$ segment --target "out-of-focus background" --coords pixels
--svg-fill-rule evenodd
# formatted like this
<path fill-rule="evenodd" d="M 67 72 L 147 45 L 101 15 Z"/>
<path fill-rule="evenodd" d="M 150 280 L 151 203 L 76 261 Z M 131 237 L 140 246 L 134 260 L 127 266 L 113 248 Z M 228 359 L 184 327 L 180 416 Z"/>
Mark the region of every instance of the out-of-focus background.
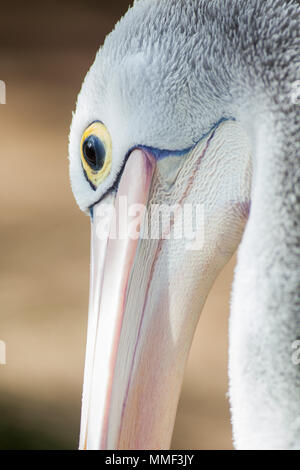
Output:
<path fill-rule="evenodd" d="M 7 105 L 0 105 L 1 137 L 1 173 L 0 196 L 1 211 L 0 318 L 0 340 L 5 341 L 7 349 L 7 365 L 0 365 L 0 449 L 76 449 L 78 442 L 87 317 L 89 264 L 89 220 L 76 207 L 69 185 L 67 153 L 68 134 L 72 111 L 83 79 L 100 45 L 117 20 L 124 14 L 130 4 L 128 0 L 101 1 L 81 0 L 63 1 L 45 0 L 41 2 L 11 0 L 1 4 L 0 27 L 0 79 L 7 83 Z M 177 449 L 232 449 L 229 407 L 227 397 L 227 336 L 230 287 L 234 263 L 234 259 L 221 274 L 210 295 L 200 321 L 188 363 L 175 428 L 172 446 Z"/>

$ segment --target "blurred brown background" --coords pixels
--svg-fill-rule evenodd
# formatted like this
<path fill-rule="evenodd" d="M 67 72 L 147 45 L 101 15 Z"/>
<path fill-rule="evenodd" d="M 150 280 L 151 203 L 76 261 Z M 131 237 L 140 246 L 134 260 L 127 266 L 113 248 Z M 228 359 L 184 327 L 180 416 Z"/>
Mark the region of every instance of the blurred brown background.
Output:
<path fill-rule="evenodd" d="M 0 449 L 76 449 L 78 441 L 87 316 L 89 263 L 89 220 L 76 207 L 69 185 L 67 153 L 68 132 L 77 94 L 85 74 L 92 62 L 99 46 L 116 21 L 127 9 L 130 2 L 123 0 L 110 2 L 100 1 L 46 1 L 41 2 L 21 1 L 2 2 L 0 21 L 0 79 L 7 83 L 7 105 L 0 105 L 1 135 L 1 246 L 0 340 L 7 342 L 7 365 L 0 367 Z M 232 260 L 219 278 L 210 296 L 200 321 L 187 368 L 173 439 L 173 449 L 232 449 L 229 409 L 227 397 L 227 342 L 229 295 L 234 264 Z"/>

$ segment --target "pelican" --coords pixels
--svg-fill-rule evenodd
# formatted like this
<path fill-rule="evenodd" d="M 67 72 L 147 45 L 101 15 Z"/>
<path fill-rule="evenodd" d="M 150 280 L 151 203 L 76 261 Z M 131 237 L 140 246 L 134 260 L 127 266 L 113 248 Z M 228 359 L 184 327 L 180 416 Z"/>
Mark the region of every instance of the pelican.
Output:
<path fill-rule="evenodd" d="M 291 0 L 138 0 L 128 11 L 105 41 L 83 83 L 72 122 L 69 141 L 71 184 L 77 203 L 91 217 L 91 282 L 80 440 L 80 449 L 169 449 L 185 366 L 199 316 L 209 291 L 220 271 L 238 247 L 238 259 L 233 288 L 230 322 L 229 387 L 234 444 L 237 449 L 300 449 L 300 368 L 292 361 L 293 345 L 300 335 L 300 109 L 292 95 L 293 88 L 300 78 L 300 4 Z M 190 236 L 174 236 L 186 207 L 193 207 L 192 215 L 184 217 L 184 226 L 189 228 Z M 170 223 L 164 227 L 151 208 L 172 208 Z M 119 224 L 128 228 L 118 233 Z"/>

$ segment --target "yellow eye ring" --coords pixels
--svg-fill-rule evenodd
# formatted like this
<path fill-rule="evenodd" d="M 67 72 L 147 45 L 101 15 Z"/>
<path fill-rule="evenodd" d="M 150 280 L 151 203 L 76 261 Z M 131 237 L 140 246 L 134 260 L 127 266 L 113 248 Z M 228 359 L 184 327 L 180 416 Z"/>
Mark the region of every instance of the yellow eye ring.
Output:
<path fill-rule="evenodd" d="M 81 146 L 81 159 L 83 168 L 87 179 L 94 190 L 98 188 L 101 183 L 110 173 L 112 160 L 112 143 L 110 135 L 107 129 L 103 123 L 99 121 L 94 121 L 83 133 L 80 146 Z"/>

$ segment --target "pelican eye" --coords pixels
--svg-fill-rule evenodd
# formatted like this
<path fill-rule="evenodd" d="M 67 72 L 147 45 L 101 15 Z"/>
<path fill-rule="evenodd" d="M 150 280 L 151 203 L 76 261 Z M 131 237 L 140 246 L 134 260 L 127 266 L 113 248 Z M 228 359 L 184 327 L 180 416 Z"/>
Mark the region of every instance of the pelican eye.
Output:
<path fill-rule="evenodd" d="M 109 174 L 111 169 L 112 153 L 112 145 L 110 135 L 107 129 L 103 123 L 99 121 L 94 121 L 84 132 L 81 141 L 81 160 L 85 175 L 93 189 L 96 189 Z"/>
<path fill-rule="evenodd" d="M 101 140 L 95 136 L 91 135 L 84 141 L 83 146 L 83 154 L 85 159 L 89 166 L 96 170 L 100 170 L 103 166 L 105 162 L 105 158 L 106 154 L 105 148 Z"/>

